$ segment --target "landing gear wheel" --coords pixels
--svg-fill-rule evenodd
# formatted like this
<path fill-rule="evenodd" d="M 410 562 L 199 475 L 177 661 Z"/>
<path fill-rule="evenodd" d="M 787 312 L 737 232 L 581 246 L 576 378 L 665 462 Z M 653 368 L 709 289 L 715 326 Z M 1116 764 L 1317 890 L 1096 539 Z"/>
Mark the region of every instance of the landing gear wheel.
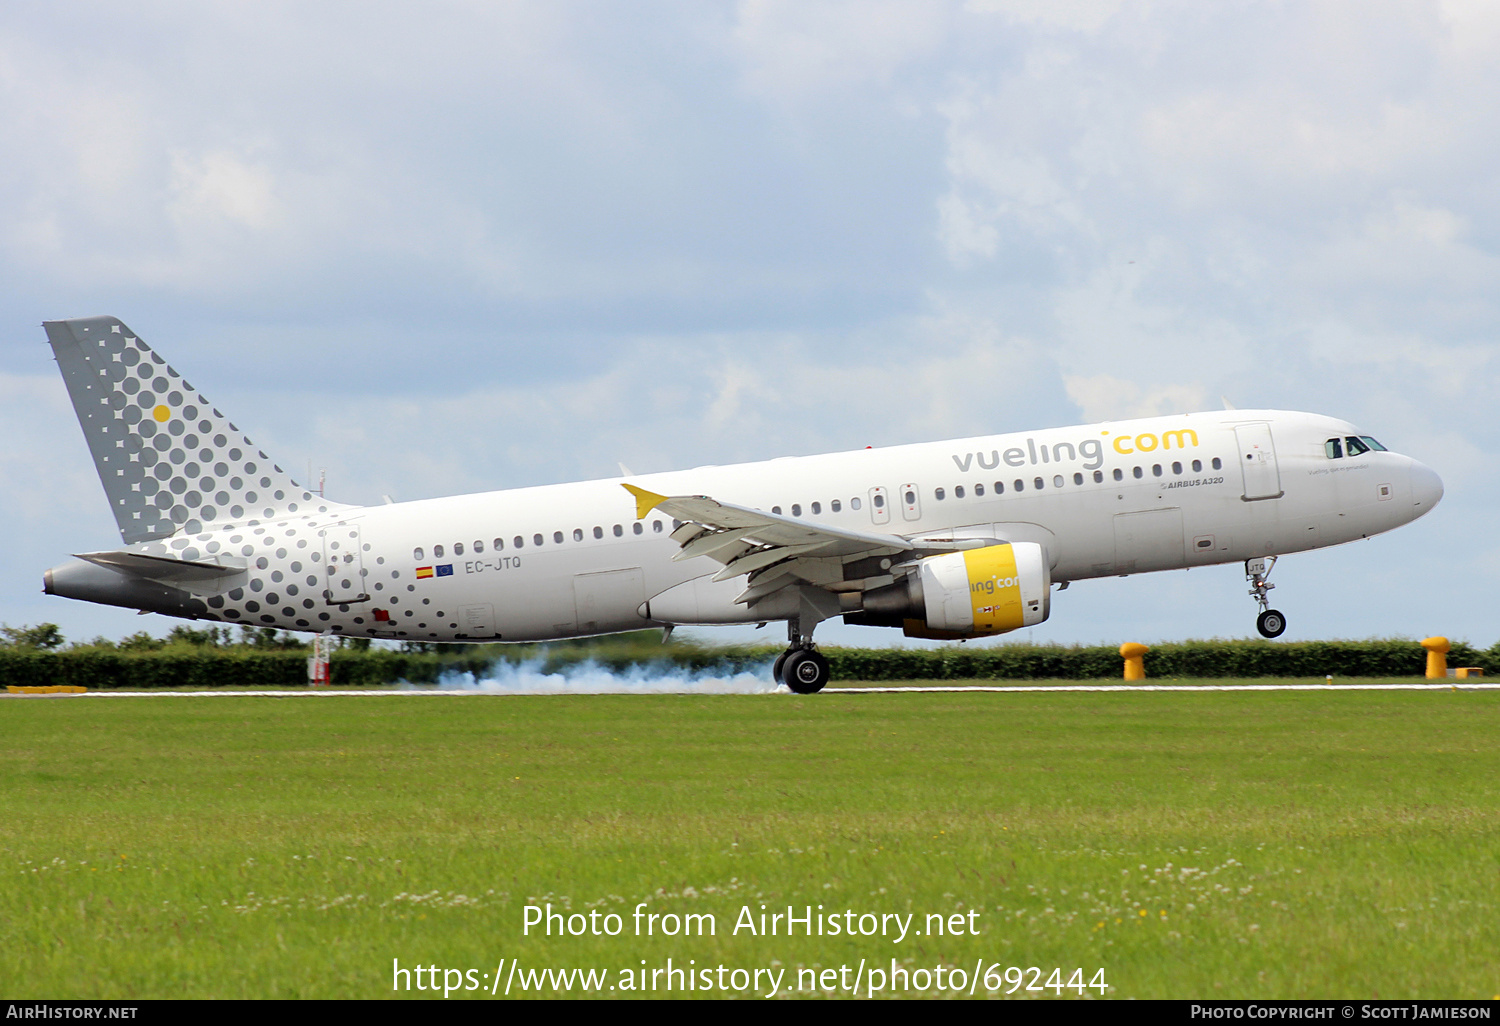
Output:
<path fill-rule="evenodd" d="M 830 669 L 827 659 L 815 650 L 801 649 L 786 653 L 782 671 L 783 682 L 794 692 L 800 694 L 811 694 L 820 691 L 830 679 Z"/>
<path fill-rule="evenodd" d="M 1284 615 L 1279 610 L 1265 610 L 1257 617 L 1257 629 L 1262 636 L 1269 639 L 1278 637 L 1283 634 L 1286 628 L 1286 621 Z"/>
<path fill-rule="evenodd" d="M 793 650 L 788 650 L 777 657 L 773 666 L 773 681 L 778 684 L 784 683 L 782 673 L 786 663 Z"/>

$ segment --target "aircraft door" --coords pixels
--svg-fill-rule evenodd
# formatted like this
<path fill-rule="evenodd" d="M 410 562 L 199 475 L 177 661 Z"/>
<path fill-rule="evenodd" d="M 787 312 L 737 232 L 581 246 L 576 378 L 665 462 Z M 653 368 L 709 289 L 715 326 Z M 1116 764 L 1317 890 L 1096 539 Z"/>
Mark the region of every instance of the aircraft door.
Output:
<path fill-rule="evenodd" d="M 908 521 L 916 521 L 921 517 L 919 490 L 917 485 L 913 483 L 901 485 L 900 492 L 901 506 L 904 518 Z"/>
<path fill-rule="evenodd" d="M 869 489 L 870 509 L 873 524 L 884 525 L 889 523 L 890 519 L 889 501 L 885 488 L 879 486 Z"/>
<path fill-rule="evenodd" d="M 366 593 L 360 528 L 357 523 L 338 523 L 319 531 L 323 543 L 324 579 L 324 600 L 331 605 L 351 604 L 368 601 L 370 596 Z"/>
<path fill-rule="evenodd" d="M 1238 460 L 1242 472 L 1244 489 L 1242 498 L 1246 501 L 1279 498 L 1284 494 L 1279 478 L 1279 470 L 1269 423 L 1255 423 L 1236 426 L 1235 430 L 1238 446 Z"/>

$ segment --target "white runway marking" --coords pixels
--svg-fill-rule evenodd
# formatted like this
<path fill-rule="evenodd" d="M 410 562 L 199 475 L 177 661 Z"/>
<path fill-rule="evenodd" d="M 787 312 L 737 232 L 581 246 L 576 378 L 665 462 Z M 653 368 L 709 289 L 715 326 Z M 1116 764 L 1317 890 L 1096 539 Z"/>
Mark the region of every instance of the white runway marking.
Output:
<path fill-rule="evenodd" d="M 823 695 L 928 693 L 1185 692 L 1352 691 L 1469 691 L 1500 690 L 1500 683 L 1448 683 L 1435 684 L 1415 683 L 1373 684 L 1114 685 L 997 685 L 828 688 Z M 699 691 L 687 686 L 678 691 L 635 691 L 624 685 L 617 691 L 583 690 L 572 692 L 562 689 L 543 692 L 528 692 L 467 688 L 329 690 L 318 689 L 286 690 L 120 691 L 91 691 L 80 694 L 0 695 L 0 698 L 41 698 L 45 699 L 167 697 L 386 697 L 439 696 L 449 697 L 542 694 L 558 695 L 664 693 L 690 695 L 722 692 Z M 760 693 L 789 693 L 765 691 Z"/>

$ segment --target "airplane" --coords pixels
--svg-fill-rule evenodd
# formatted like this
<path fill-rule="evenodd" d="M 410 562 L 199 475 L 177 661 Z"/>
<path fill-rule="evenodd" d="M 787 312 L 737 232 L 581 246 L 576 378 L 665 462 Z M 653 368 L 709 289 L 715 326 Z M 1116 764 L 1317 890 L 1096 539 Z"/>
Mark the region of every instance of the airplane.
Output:
<path fill-rule="evenodd" d="M 178 617 L 351 637 L 444 643 L 532 642 L 683 625 L 786 623 L 788 642 L 772 673 L 794 693 L 817 693 L 829 680 L 829 664 L 812 640 L 824 620 L 898 628 L 913 638 L 989 638 L 1048 620 L 1053 590 L 1092 578 L 1244 562 L 1262 636 L 1278 637 L 1287 621 L 1268 601 L 1270 570 L 1281 555 L 1362 539 L 1410 522 L 1431 510 L 1444 493 L 1437 473 L 1337 418 L 1302 412 L 1232 409 L 897 446 L 368 506 L 335 502 L 299 484 L 119 319 L 99 316 L 43 324 L 122 536 L 122 548 L 82 553 L 44 573 L 45 593 Z"/>

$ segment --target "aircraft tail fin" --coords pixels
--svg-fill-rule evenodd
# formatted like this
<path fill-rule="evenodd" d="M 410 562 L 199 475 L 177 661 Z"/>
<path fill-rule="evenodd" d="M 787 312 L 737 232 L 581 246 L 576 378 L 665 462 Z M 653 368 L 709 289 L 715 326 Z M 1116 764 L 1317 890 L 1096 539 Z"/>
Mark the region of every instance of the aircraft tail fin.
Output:
<path fill-rule="evenodd" d="M 102 316 L 43 323 L 122 536 L 126 544 L 168 537 L 179 531 L 197 533 L 217 526 L 348 507 L 319 497 L 299 485 L 116 317 Z"/>

